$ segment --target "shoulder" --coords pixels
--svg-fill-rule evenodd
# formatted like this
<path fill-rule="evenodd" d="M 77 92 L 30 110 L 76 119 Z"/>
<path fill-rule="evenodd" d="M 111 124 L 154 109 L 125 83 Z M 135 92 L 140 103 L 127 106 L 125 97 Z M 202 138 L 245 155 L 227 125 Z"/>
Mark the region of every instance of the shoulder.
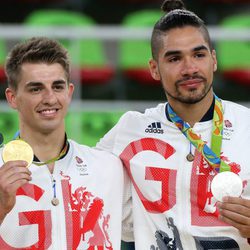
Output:
<path fill-rule="evenodd" d="M 225 125 L 230 127 L 232 126 L 239 131 L 244 131 L 244 132 L 249 134 L 250 118 L 250 109 L 242 105 L 229 101 L 223 101 L 224 117 Z"/>
<path fill-rule="evenodd" d="M 225 114 L 226 113 L 233 114 L 231 115 L 241 116 L 245 115 L 246 117 L 250 118 L 250 109 L 242 105 L 231 101 L 223 100 L 222 101 Z"/>
<path fill-rule="evenodd" d="M 105 161 L 109 161 L 109 163 L 113 162 L 115 164 L 119 164 L 120 166 L 121 162 L 120 159 L 118 157 L 111 153 L 106 151 L 100 150 L 96 148 L 81 144 L 80 144 L 73 140 L 69 140 L 70 145 L 72 148 L 72 150 L 76 152 L 77 150 L 81 155 L 83 154 L 87 156 L 88 158 L 92 158 L 93 160 L 98 161 L 104 163 Z"/>
<path fill-rule="evenodd" d="M 145 109 L 146 110 L 142 112 L 136 111 L 129 111 L 122 115 L 119 121 L 119 122 L 123 123 L 126 122 L 130 122 L 135 120 L 155 118 L 156 120 L 158 117 L 162 117 L 162 114 L 165 113 L 165 109 L 166 103 L 161 103 L 157 105 L 157 106 Z"/>

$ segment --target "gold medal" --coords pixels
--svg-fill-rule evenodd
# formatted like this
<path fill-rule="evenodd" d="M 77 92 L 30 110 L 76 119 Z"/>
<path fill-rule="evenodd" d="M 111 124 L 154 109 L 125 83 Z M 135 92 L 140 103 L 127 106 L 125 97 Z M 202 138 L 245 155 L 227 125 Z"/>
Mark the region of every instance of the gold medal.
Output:
<path fill-rule="evenodd" d="M 186 159 L 190 162 L 194 161 L 194 155 L 191 153 L 189 153 L 186 157 Z"/>
<path fill-rule="evenodd" d="M 52 205 L 55 206 L 59 205 L 59 200 L 58 199 L 54 197 L 51 201 Z"/>
<path fill-rule="evenodd" d="M 33 151 L 30 145 L 26 142 L 20 139 L 19 139 L 8 142 L 4 147 L 2 153 L 2 157 L 4 162 L 19 160 L 27 161 L 28 165 L 27 167 L 31 165 L 34 156 Z"/>

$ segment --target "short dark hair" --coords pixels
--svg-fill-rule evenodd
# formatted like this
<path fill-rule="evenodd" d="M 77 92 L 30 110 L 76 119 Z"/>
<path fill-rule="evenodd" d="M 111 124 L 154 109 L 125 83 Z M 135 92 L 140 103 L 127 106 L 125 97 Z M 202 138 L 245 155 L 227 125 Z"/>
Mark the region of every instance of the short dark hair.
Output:
<path fill-rule="evenodd" d="M 61 45 L 58 41 L 44 37 L 33 37 L 23 42 L 17 43 L 9 53 L 6 60 L 5 67 L 5 71 L 7 78 L 9 87 L 13 88 L 13 89 L 17 90 L 18 86 L 18 80 L 19 82 L 21 68 L 24 63 L 42 63 L 51 64 L 58 63 L 62 66 L 65 71 L 66 76 L 68 83 L 70 76 L 70 66 L 68 54 L 67 50 Z"/>
<path fill-rule="evenodd" d="M 209 33 L 202 19 L 200 19 L 197 15 L 192 12 L 185 9 L 184 3 L 180 0 L 165 0 L 160 8 L 167 13 L 161 17 L 156 23 L 153 30 L 151 37 L 151 45 L 152 57 L 157 60 L 160 47 L 162 43 L 162 36 L 168 31 L 175 28 L 181 28 L 187 26 L 191 26 L 196 27 L 200 30 L 203 35 L 206 42 L 208 43 L 210 50 L 212 50 L 212 45 Z"/>

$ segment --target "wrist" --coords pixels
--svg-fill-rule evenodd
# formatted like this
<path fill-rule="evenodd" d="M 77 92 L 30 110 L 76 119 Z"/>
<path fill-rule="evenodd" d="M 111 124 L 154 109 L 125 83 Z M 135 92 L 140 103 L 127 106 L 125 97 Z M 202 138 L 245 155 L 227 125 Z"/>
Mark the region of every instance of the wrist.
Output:
<path fill-rule="evenodd" d="M 0 227 L 5 218 L 7 214 L 4 214 L 0 212 Z"/>

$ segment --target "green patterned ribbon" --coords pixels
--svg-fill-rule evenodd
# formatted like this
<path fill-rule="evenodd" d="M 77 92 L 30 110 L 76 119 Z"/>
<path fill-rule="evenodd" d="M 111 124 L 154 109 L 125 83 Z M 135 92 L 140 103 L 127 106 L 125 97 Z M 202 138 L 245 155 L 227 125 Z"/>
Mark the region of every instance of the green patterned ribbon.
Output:
<path fill-rule="evenodd" d="M 67 140 L 63 148 L 57 157 L 55 157 L 44 162 L 36 161 L 33 160 L 33 164 L 37 165 L 38 166 L 46 165 L 54 162 L 58 160 L 64 156 L 67 152 L 69 144 Z"/>
<path fill-rule="evenodd" d="M 65 155 L 66 155 L 69 145 L 69 143 L 67 139 L 67 136 L 65 135 L 66 136 L 65 139 L 65 143 L 62 150 L 61 151 L 58 156 L 48 160 L 44 162 L 36 161 L 32 160 L 34 161 L 32 163 L 38 166 L 41 166 L 49 164 L 54 162 L 58 160 L 64 156 Z M 15 135 L 14 134 L 14 139 L 21 139 L 20 136 L 20 131 L 17 131 Z"/>
<path fill-rule="evenodd" d="M 231 167 L 226 163 L 220 159 L 220 155 L 222 142 L 223 126 L 223 109 L 221 101 L 215 94 L 215 104 L 213 116 L 213 124 L 212 133 L 211 148 L 208 147 L 206 143 L 200 137 L 200 136 L 195 133 L 189 125 L 189 124 L 183 121 L 173 110 L 170 105 L 167 105 L 169 116 L 171 120 L 180 130 L 186 137 L 196 148 L 203 156 L 210 166 L 214 168 L 217 172 L 230 171 Z"/>

